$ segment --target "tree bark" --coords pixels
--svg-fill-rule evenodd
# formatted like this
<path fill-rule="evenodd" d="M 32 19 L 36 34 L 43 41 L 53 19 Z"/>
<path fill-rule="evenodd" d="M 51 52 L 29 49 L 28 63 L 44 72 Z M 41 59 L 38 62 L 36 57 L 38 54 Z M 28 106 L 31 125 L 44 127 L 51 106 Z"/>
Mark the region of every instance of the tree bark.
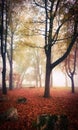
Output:
<path fill-rule="evenodd" d="M 6 40 L 5 39 L 6 39 L 6 32 L 4 36 L 4 9 L 6 11 L 4 7 L 4 0 L 2 0 L 2 8 L 1 8 L 1 56 L 2 56 L 2 65 L 3 65 L 3 68 L 2 68 L 2 92 L 3 94 L 7 94 L 7 88 L 6 88 Z M 5 24 L 6 24 L 6 21 L 5 21 Z M 5 39 L 4 39 L 5 36 Z M 6 20 L 7 20 L 7 19 Z"/>
<path fill-rule="evenodd" d="M 73 94 L 75 92 L 74 85 L 74 77 L 72 75 L 71 79 L 72 91 Z"/>
<path fill-rule="evenodd" d="M 2 58 L 3 62 L 3 66 L 2 75 L 2 92 L 3 94 L 7 94 L 6 81 L 6 60 L 5 53 Z"/>
<path fill-rule="evenodd" d="M 13 88 L 13 32 L 11 32 L 11 45 L 10 54 L 9 59 L 10 57 L 9 61 L 10 67 L 9 80 L 9 89 L 12 90 Z"/>
<path fill-rule="evenodd" d="M 51 47 L 49 47 L 45 49 L 46 53 L 46 73 L 45 82 L 45 86 L 44 97 L 47 97 L 45 98 L 50 97 L 50 80 L 51 68 L 50 69 L 51 61 Z M 46 51 L 46 49 L 47 49 L 47 50 Z"/>

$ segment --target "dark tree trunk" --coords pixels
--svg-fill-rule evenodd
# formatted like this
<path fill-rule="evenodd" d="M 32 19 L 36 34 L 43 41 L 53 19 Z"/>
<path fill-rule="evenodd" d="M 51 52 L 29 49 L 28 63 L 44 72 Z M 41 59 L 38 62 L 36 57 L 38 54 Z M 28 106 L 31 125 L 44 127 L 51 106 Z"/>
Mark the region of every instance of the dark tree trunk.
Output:
<path fill-rule="evenodd" d="M 72 75 L 71 77 L 71 83 L 72 89 L 72 93 L 75 93 L 74 81 L 74 77 Z"/>
<path fill-rule="evenodd" d="M 45 86 L 44 97 L 50 97 L 50 80 L 51 68 L 50 69 L 51 61 L 51 47 L 48 47 L 45 49 L 46 53 L 46 73 L 45 82 Z"/>
<path fill-rule="evenodd" d="M 2 56 L 3 61 L 3 65 L 2 76 L 2 92 L 3 94 L 7 94 L 6 81 L 6 60 L 5 53 L 3 57 Z"/>
<path fill-rule="evenodd" d="M 4 4 L 4 0 L 0 1 L 2 2 L 2 3 L 1 7 L 2 5 L 1 12 L 1 49 L 2 63 L 3 66 L 2 71 L 2 92 L 3 94 L 7 94 L 6 81 L 6 32 L 4 36 L 4 22 L 5 22 L 6 25 L 6 21 L 4 21 L 4 11 L 5 10 L 4 6 L 5 8 Z M 5 40 L 4 38 L 5 36 Z M 6 18 L 6 20 L 7 20 L 7 19 Z"/>

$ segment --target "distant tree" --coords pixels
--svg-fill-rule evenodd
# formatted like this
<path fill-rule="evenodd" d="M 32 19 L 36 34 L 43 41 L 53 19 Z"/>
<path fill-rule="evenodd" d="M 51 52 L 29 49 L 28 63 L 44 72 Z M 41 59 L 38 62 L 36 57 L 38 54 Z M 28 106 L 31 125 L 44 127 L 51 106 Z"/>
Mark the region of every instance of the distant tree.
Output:
<path fill-rule="evenodd" d="M 10 34 L 9 33 L 10 39 L 9 43 L 10 41 L 9 46 L 10 46 L 8 50 L 7 48 L 7 56 L 9 63 L 10 67 L 9 76 L 9 89 L 12 90 L 13 88 L 13 45 L 14 39 L 14 35 L 15 29 L 14 31 L 13 23 L 12 12 L 10 12 L 11 5 L 11 1 L 10 3 L 9 6 L 10 4 L 9 13 L 10 11 L 9 16 L 9 30 L 8 30 Z"/>
<path fill-rule="evenodd" d="M 35 28 L 37 28 L 38 25 L 40 28 L 41 24 L 42 23 L 36 23 L 35 18 L 34 19 L 31 15 L 32 13 L 34 16 L 35 17 L 37 15 L 38 18 L 39 16 L 37 14 L 38 12 L 39 14 L 38 9 L 31 8 L 30 5 L 29 3 L 28 5 L 29 2 L 26 3 L 28 4 L 27 6 L 23 5 L 23 11 L 20 12 L 20 17 L 19 19 L 20 23 L 18 27 L 17 33 L 16 34 L 19 38 L 17 42 L 16 43 L 17 48 L 19 49 L 20 45 L 22 50 L 23 50 L 23 46 L 27 52 L 28 53 L 26 54 L 25 54 L 26 52 L 24 51 L 22 52 L 23 54 L 23 57 L 22 56 L 22 54 L 21 57 L 22 57 L 22 62 L 20 63 L 20 67 L 19 67 L 21 72 L 21 76 L 20 76 L 21 78 L 23 73 L 24 74 L 23 76 L 25 79 L 25 73 L 28 68 L 31 67 L 34 69 L 34 75 L 32 72 L 31 76 L 32 74 L 31 78 L 32 76 L 31 80 L 36 80 L 36 86 L 41 86 L 41 70 L 42 72 L 41 65 L 42 64 L 41 61 L 42 61 L 40 55 L 40 49 L 44 49 L 39 47 L 40 46 L 39 43 L 40 42 L 39 39 L 40 41 L 39 37 L 40 38 L 39 34 Z M 33 50 L 30 52 L 30 56 L 29 53 L 27 50 L 30 50 L 29 49 Z M 25 63 L 23 64 L 23 58 L 24 56 L 25 57 L 24 60 Z M 29 55 L 29 57 L 27 60 L 27 56 Z M 21 11 L 21 7 L 22 7 L 21 5 L 20 9 Z M 18 51 L 16 49 L 14 50 Z M 18 59 L 17 62 L 19 62 Z M 30 62 L 28 61 L 29 59 L 30 61 Z M 26 14 L 26 18 L 25 16 Z M 37 40 L 38 38 L 39 40 Z M 19 52 L 15 52 L 17 53 Z M 20 51 L 20 55 L 21 53 Z M 32 60 L 31 58 L 32 56 Z M 30 63 L 31 61 L 31 65 Z M 27 64 L 28 63 L 30 64 Z M 25 67 L 24 65 L 25 64 Z"/>
<path fill-rule="evenodd" d="M 8 6 L 8 11 L 9 9 L 8 14 L 8 44 L 7 55 L 9 63 L 10 68 L 9 75 L 9 89 L 12 90 L 14 86 L 13 85 L 13 52 L 14 40 L 15 32 L 16 32 L 19 21 L 18 18 L 18 14 L 16 17 L 17 12 L 18 12 L 15 5 L 16 5 L 16 3 L 20 2 L 18 1 L 9 1 Z"/>
<path fill-rule="evenodd" d="M 74 76 L 76 72 L 76 67 L 77 53 L 78 49 L 77 48 L 77 42 L 72 49 L 72 50 L 68 57 L 66 58 L 65 63 L 65 69 L 68 76 L 71 80 L 71 83 L 72 93 L 76 92 L 75 91 L 74 78 Z"/>
<path fill-rule="evenodd" d="M 78 36 L 78 29 L 77 31 L 78 25 L 77 16 L 75 16 L 75 12 L 76 11 L 78 11 L 78 10 L 75 10 L 75 4 L 76 6 L 77 2 L 76 0 L 75 3 L 69 2 L 71 1 L 57 0 L 48 0 L 44 1 L 38 0 L 33 0 L 34 2 L 37 6 L 43 8 L 41 9 L 45 9 L 45 46 L 44 46 L 46 57 L 46 71 L 45 86 L 44 97 L 49 97 L 50 95 L 50 76 L 51 72 L 53 69 L 55 67 L 63 61 L 69 54 Z M 51 48 L 56 44 L 58 44 L 58 41 L 61 41 L 60 37 L 59 39 L 59 34 L 62 33 L 61 30 L 66 24 L 66 23 L 71 20 L 74 22 L 72 29 L 73 27 L 73 34 L 71 38 L 65 53 L 59 58 L 55 61 L 56 62 L 51 63 Z M 74 12 L 74 13 L 71 13 L 73 8 Z M 62 39 L 63 40 L 64 36 Z M 56 20 L 57 18 L 57 22 Z"/>
<path fill-rule="evenodd" d="M 42 59 L 45 60 L 43 58 L 41 59 L 40 55 L 42 52 L 38 49 L 40 48 L 36 48 L 34 52 L 35 52 L 35 66 L 34 64 L 35 68 L 35 73 L 36 77 L 35 75 L 36 83 L 37 88 L 38 87 L 42 87 L 42 65 L 43 67 L 42 63 Z"/>

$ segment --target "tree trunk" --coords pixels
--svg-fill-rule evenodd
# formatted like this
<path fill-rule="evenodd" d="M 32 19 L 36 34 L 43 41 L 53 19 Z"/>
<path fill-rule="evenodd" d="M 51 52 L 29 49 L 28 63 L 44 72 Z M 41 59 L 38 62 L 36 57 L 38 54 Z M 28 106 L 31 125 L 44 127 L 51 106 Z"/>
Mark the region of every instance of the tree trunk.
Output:
<path fill-rule="evenodd" d="M 11 32 L 11 46 L 10 53 L 10 57 L 9 61 L 10 67 L 9 80 L 9 89 L 12 90 L 13 88 L 13 32 Z"/>
<path fill-rule="evenodd" d="M 42 86 L 42 82 L 41 82 L 41 74 L 39 74 L 39 87 L 41 87 Z M 40 70 L 39 70 L 40 71 Z M 40 73 L 40 72 L 39 72 Z"/>
<path fill-rule="evenodd" d="M 50 80 L 51 68 L 50 69 L 51 61 L 51 47 L 49 47 L 44 50 L 47 51 L 46 54 L 46 73 L 45 82 L 45 86 L 44 97 L 47 97 L 45 98 L 50 97 Z M 49 50 L 46 50 L 47 49 Z"/>
<path fill-rule="evenodd" d="M 5 52 L 2 58 L 3 62 L 3 64 L 2 77 L 2 92 L 3 94 L 7 94 L 6 81 L 6 57 Z"/>
<path fill-rule="evenodd" d="M 71 76 L 71 81 L 72 89 L 72 93 L 76 92 L 75 91 L 74 86 L 74 78 L 75 77 Z"/>
<path fill-rule="evenodd" d="M 50 86 L 53 87 L 53 72 L 51 70 L 50 81 Z"/>
<path fill-rule="evenodd" d="M 12 90 L 13 88 L 13 75 L 12 64 L 10 64 L 10 68 L 9 79 L 9 89 Z"/>
<path fill-rule="evenodd" d="M 4 21 L 4 9 L 5 11 L 4 4 L 4 0 L 0 1 L 2 2 L 1 8 L 2 6 L 1 11 L 1 49 L 2 63 L 3 66 L 2 71 L 2 92 L 3 94 L 7 94 L 6 81 L 6 33 L 4 36 L 4 22 L 6 26 L 6 21 Z M 5 36 L 5 40 L 4 38 Z"/>

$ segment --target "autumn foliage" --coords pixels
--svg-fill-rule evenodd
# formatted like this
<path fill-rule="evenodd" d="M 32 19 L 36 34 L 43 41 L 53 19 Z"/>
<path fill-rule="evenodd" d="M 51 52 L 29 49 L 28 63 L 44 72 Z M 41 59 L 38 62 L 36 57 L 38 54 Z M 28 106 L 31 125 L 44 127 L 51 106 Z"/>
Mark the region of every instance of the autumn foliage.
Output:
<path fill-rule="evenodd" d="M 67 115 L 69 123 L 69 125 L 68 130 L 78 130 L 78 94 L 77 90 L 75 94 L 72 94 L 70 88 L 51 88 L 51 97 L 49 98 L 45 98 L 43 97 L 44 89 L 42 88 L 21 88 L 19 89 L 15 89 L 11 91 L 8 91 L 8 95 L 4 97 L 8 100 L 2 101 L 0 103 L 0 113 L 4 112 L 6 110 L 11 107 L 13 107 L 17 108 L 18 113 L 19 117 L 17 121 L 5 121 L 1 123 L 0 124 L 0 129 L 5 130 L 35 130 L 35 127 L 34 129 L 33 124 L 36 120 L 38 115 L 45 114 L 55 114 L 59 115 L 63 114 Z M 28 100 L 24 103 L 18 103 L 17 100 L 20 97 L 24 97 Z M 2 95 L 0 91 L 0 93 L 0 98 Z"/>

